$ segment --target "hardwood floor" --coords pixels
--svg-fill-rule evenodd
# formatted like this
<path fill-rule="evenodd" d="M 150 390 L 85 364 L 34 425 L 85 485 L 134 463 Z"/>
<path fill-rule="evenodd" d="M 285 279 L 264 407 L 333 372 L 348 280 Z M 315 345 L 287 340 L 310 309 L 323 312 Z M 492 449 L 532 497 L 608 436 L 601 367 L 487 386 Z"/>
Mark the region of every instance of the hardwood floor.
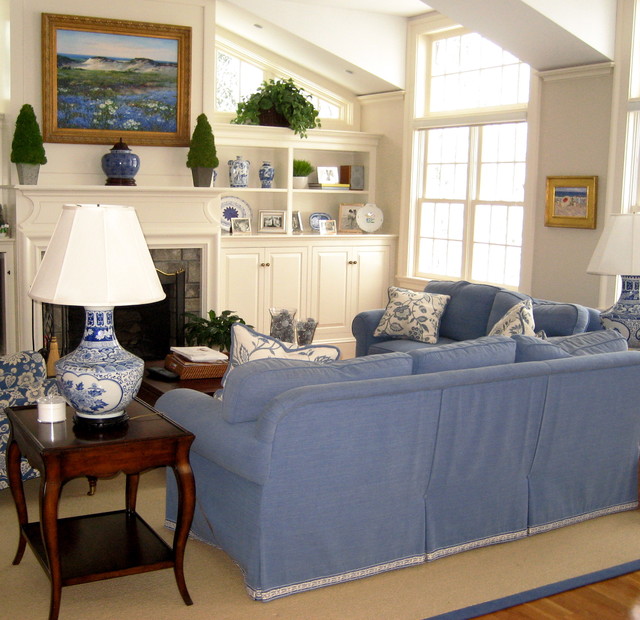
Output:
<path fill-rule="evenodd" d="M 568 618 L 575 620 L 612 620 L 621 619 L 640 620 L 640 571 L 561 593 L 553 596 L 517 606 L 494 613 L 481 616 L 482 619 L 501 620 L 555 620 Z"/>

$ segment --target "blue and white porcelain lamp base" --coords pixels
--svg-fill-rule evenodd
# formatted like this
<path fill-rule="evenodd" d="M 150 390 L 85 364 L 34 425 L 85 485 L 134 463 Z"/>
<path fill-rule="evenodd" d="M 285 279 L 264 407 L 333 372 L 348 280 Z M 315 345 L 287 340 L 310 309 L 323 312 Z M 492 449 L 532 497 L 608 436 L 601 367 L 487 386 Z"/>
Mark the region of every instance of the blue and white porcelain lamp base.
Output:
<path fill-rule="evenodd" d="M 56 377 L 60 393 L 75 410 L 74 420 L 79 424 L 96 428 L 110 427 L 127 421 L 126 409 L 137 393 L 141 384 L 144 368 L 143 360 L 122 348 L 117 340 L 113 323 L 113 307 L 85 307 L 86 324 L 83 339 L 77 349 L 56 362 Z"/>
<path fill-rule="evenodd" d="M 601 313 L 602 322 L 604 327 L 608 329 L 613 329 L 621 333 L 627 339 L 629 348 L 640 348 L 640 276 L 635 276 L 621 275 L 622 284 L 621 293 L 619 299 L 612 307 Z"/>

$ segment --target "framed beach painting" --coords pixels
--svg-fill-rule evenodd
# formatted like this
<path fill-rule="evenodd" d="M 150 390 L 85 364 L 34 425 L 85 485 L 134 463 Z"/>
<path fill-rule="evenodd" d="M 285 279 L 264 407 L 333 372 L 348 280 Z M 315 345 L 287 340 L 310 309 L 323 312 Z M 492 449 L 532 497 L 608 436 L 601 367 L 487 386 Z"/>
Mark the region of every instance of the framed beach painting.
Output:
<path fill-rule="evenodd" d="M 45 142 L 115 144 L 120 138 L 130 145 L 185 146 L 189 145 L 191 37 L 191 28 L 172 25 L 42 13 L 42 63 L 43 135 Z"/>
<path fill-rule="evenodd" d="M 547 177 L 545 219 L 545 226 L 590 229 L 596 229 L 596 210 L 597 176 L 585 176 L 575 177 L 563 176 L 553 177 Z"/>

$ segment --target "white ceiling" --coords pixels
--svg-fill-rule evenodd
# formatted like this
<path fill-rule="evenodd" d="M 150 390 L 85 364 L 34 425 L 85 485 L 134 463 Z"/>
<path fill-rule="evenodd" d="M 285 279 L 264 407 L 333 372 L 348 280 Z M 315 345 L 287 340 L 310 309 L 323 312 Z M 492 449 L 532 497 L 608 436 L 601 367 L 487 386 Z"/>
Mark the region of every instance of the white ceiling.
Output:
<path fill-rule="evenodd" d="M 410 17 L 418 15 L 430 10 L 428 6 L 420 0 L 323 0 L 321 4 L 324 6 L 331 6 L 346 9 L 399 16 L 404 17 Z M 291 1 L 298 4 L 319 5 L 318 0 L 293 0 Z"/>

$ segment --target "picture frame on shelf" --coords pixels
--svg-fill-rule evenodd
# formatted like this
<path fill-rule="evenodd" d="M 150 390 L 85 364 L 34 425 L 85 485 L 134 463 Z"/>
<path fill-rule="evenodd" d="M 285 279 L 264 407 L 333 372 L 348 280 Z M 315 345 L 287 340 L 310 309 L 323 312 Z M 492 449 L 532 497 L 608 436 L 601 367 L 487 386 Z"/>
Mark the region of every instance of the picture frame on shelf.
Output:
<path fill-rule="evenodd" d="M 336 235 L 337 231 L 336 220 L 319 220 L 319 235 Z"/>
<path fill-rule="evenodd" d="M 285 211 L 275 210 L 259 210 L 259 231 L 262 233 L 286 233 L 286 228 Z"/>
<path fill-rule="evenodd" d="M 548 176 L 546 184 L 545 226 L 550 227 L 576 228 L 583 229 L 595 229 L 597 220 L 597 176 Z"/>
<path fill-rule="evenodd" d="M 303 226 L 302 219 L 300 211 L 292 211 L 292 233 L 301 233 L 304 231 Z"/>
<path fill-rule="evenodd" d="M 340 183 L 339 168 L 336 166 L 318 166 L 317 171 L 318 183 L 322 185 L 323 184 L 331 185 Z"/>
<path fill-rule="evenodd" d="M 340 233 L 355 234 L 360 234 L 364 231 L 358 226 L 356 218 L 358 210 L 365 204 L 363 203 L 357 203 L 351 204 L 341 203 L 339 206 L 338 231 Z"/>
<path fill-rule="evenodd" d="M 233 218 L 230 220 L 231 224 L 231 234 L 234 236 L 242 236 L 251 235 L 251 222 L 249 218 Z"/>
<path fill-rule="evenodd" d="M 83 144 L 113 144 L 121 140 L 131 145 L 166 146 L 189 146 L 190 136 L 191 27 L 122 20 L 42 13 L 41 23 L 43 123 L 44 142 Z M 91 71 L 77 70 L 83 66 L 91 66 Z"/>

